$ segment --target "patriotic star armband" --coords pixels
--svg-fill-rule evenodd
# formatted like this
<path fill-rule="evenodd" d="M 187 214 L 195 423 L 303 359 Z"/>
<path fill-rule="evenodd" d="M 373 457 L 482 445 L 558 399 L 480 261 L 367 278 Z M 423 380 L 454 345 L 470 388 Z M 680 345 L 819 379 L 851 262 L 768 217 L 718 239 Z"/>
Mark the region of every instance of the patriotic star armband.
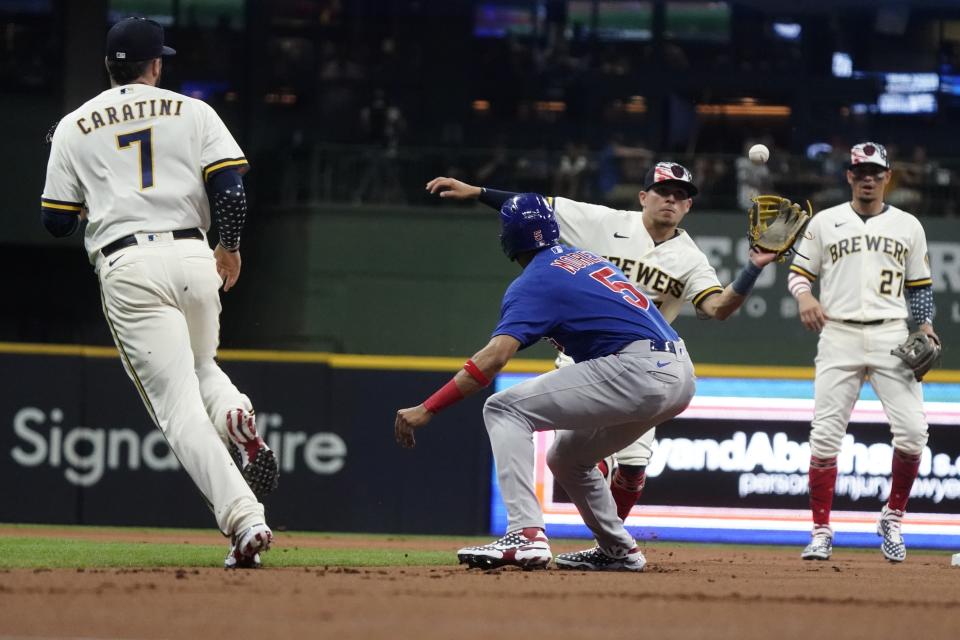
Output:
<path fill-rule="evenodd" d="M 904 292 L 911 315 L 917 325 L 928 324 L 932 325 L 935 314 L 935 308 L 932 287 L 931 285 L 916 287 L 907 287 Z"/>
<path fill-rule="evenodd" d="M 210 177 L 207 184 L 208 196 L 210 202 L 212 215 L 220 237 L 219 243 L 227 250 L 233 252 L 239 250 L 240 238 L 245 221 L 247 210 L 246 196 L 242 178 L 238 170 L 231 168 L 220 171 Z"/>

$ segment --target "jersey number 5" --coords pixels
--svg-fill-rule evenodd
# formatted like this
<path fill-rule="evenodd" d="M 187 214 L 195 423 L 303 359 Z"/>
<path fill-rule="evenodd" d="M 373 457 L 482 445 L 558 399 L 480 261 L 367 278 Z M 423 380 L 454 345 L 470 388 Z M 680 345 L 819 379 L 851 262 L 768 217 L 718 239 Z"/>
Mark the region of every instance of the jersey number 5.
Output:
<path fill-rule="evenodd" d="M 638 289 L 628 282 L 622 281 L 614 281 L 609 278 L 616 273 L 611 267 L 605 267 L 591 273 L 590 276 L 603 284 L 609 289 L 620 294 L 627 303 L 644 310 L 648 309 L 649 305 L 649 301 L 645 295 L 641 293 Z"/>
<path fill-rule="evenodd" d="M 147 128 L 142 130 L 116 135 L 118 149 L 122 150 L 130 148 L 133 144 L 137 144 L 139 148 L 140 189 L 144 190 L 154 186 L 153 168 L 152 135 L 152 128 Z"/>

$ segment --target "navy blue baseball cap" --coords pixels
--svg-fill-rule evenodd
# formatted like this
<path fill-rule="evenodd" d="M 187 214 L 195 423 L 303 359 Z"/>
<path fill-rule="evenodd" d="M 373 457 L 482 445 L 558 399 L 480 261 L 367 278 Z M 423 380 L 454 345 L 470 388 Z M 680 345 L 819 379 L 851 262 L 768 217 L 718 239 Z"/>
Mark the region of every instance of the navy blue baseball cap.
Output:
<path fill-rule="evenodd" d="M 164 36 L 163 27 L 155 21 L 139 17 L 128 17 L 114 24 L 108 32 L 106 42 L 106 55 L 108 60 L 132 61 L 132 62 L 149 60 L 163 56 L 175 55 L 176 51 L 164 45 Z"/>

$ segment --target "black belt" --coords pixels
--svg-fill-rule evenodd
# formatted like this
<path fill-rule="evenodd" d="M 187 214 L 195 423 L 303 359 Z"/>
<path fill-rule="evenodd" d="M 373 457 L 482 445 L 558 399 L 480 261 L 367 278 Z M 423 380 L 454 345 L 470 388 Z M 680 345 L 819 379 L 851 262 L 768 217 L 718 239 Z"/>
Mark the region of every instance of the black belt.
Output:
<path fill-rule="evenodd" d="M 880 319 L 868 321 L 862 321 L 849 319 L 845 319 L 841 322 L 848 324 L 858 325 L 865 326 L 872 326 L 882 324 L 889 321 L 888 319 Z"/>
<path fill-rule="evenodd" d="M 134 245 L 138 243 L 137 239 L 135 235 L 128 235 L 110 243 L 101 249 L 101 254 L 106 257 L 126 247 Z M 197 228 L 177 230 L 172 231 L 172 237 L 175 239 L 198 239 L 202 240 L 204 237 L 201 231 Z"/>
<path fill-rule="evenodd" d="M 670 352 L 677 356 L 677 345 L 674 341 L 666 340 L 660 340 L 650 339 L 650 350 L 660 352 Z"/>

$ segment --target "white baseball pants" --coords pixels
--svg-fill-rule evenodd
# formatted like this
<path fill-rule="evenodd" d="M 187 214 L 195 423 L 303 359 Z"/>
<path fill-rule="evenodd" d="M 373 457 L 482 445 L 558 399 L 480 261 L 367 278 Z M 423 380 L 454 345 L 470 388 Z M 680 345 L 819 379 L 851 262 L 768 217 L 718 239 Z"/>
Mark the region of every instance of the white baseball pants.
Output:
<path fill-rule="evenodd" d="M 623 448 L 649 429 L 681 413 L 689 403 L 695 391 L 693 367 L 684 347 L 679 343 L 678 354 L 650 350 L 650 341 L 642 340 L 630 344 L 620 353 L 560 368 L 495 394 L 484 405 L 484 419 L 490 438 L 497 469 L 498 479 L 508 515 L 508 531 L 529 527 L 544 527 L 544 518 L 534 490 L 534 431 L 557 429 L 557 436 L 547 456 L 547 461 L 554 475 L 578 509 L 586 525 L 593 531 L 601 548 L 612 555 L 621 556 L 636 544 L 618 516 L 615 502 L 596 465 L 597 461 Z"/>
<path fill-rule="evenodd" d="M 104 313 L 126 369 L 155 424 L 162 430 L 167 442 L 212 509 L 218 525 L 225 535 L 238 533 L 255 524 L 265 522 L 263 506 L 256 499 L 224 445 L 226 411 L 231 408 L 251 409 L 249 399 L 240 393 L 214 361 L 219 338 L 220 282 L 211 248 L 199 239 L 174 239 L 170 233 L 136 234 L 139 243 L 98 258 L 97 265 Z"/>
<path fill-rule="evenodd" d="M 868 379 L 881 402 L 890 424 L 893 447 L 909 454 L 921 454 L 928 438 L 928 430 L 923 405 L 922 386 L 899 358 L 890 354 L 891 350 L 903 342 L 908 334 L 906 321 L 898 320 L 876 325 L 858 325 L 829 320 L 821 332 L 816 359 L 815 396 L 815 415 L 811 425 L 810 443 L 812 456 L 828 459 L 839 454 L 849 419 L 864 381 Z"/>

